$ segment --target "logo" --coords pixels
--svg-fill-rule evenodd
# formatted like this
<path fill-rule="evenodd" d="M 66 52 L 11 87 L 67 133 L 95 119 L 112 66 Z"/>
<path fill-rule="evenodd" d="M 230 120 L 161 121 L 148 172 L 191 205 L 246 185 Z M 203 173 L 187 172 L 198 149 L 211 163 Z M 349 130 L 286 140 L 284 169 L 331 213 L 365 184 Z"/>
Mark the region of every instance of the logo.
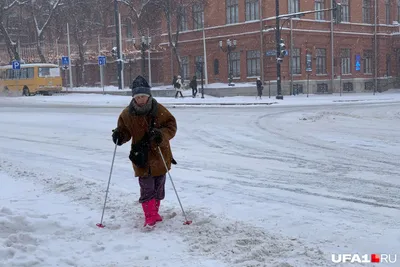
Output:
<path fill-rule="evenodd" d="M 396 263 L 397 261 L 397 255 L 395 254 L 331 254 L 331 259 L 333 263 Z"/>

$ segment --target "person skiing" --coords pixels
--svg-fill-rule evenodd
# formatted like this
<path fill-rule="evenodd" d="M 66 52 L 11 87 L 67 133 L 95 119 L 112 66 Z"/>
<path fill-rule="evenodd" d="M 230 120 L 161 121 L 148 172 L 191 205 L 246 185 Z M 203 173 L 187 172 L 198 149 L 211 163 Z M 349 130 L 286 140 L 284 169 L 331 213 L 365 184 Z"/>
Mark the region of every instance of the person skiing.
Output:
<path fill-rule="evenodd" d="M 170 145 L 170 141 L 175 135 L 177 131 L 177 125 L 175 117 L 161 104 L 152 97 L 149 84 L 142 76 L 138 76 L 132 83 L 132 99 L 130 103 L 120 114 L 117 123 L 117 128 L 113 130 L 112 139 L 115 145 L 120 146 L 132 139 L 131 148 L 129 158 L 132 162 L 135 175 L 139 179 L 140 191 L 140 195 L 139 202 L 141 203 L 145 218 L 144 227 L 149 228 L 153 228 L 157 222 L 163 221 L 159 213 L 160 203 L 165 197 L 165 185 L 167 169 L 170 170 L 172 164 L 177 164 L 173 158 Z M 164 165 L 163 157 L 166 160 Z M 160 154 L 161 149 L 162 157 Z"/>

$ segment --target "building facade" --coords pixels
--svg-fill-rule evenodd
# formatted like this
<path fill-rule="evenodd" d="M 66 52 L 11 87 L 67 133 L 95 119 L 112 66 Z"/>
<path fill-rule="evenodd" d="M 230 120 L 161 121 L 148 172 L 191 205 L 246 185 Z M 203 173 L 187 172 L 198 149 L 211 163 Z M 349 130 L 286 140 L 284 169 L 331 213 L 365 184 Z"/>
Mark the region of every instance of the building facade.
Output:
<path fill-rule="evenodd" d="M 347 91 L 385 90 L 396 86 L 396 78 L 400 73 L 399 57 L 400 40 L 400 3 L 396 0 L 341 0 L 342 10 L 342 23 L 334 24 L 331 19 L 331 11 L 318 12 L 280 21 L 281 35 L 288 52 L 281 65 L 283 94 L 288 94 L 296 91 L 305 92 L 307 87 L 310 92 L 317 93 Z M 196 68 L 196 62 L 202 61 L 206 63 L 208 83 L 220 82 L 228 84 L 228 78 L 231 73 L 234 82 L 254 82 L 257 77 L 262 77 L 266 85 L 271 84 L 273 88 L 276 83 L 276 57 L 274 53 L 276 49 L 275 34 L 275 0 L 210 0 L 206 5 L 196 4 L 185 7 L 179 27 L 178 49 L 181 62 L 179 71 L 178 62 L 168 42 L 167 25 L 165 21 L 161 22 L 163 31 L 160 46 L 164 47 L 162 70 L 164 83 L 170 83 L 173 75 L 182 74 L 185 79 L 190 79 L 194 74 L 199 78 L 199 73 Z M 280 14 L 326 9 L 331 7 L 331 0 L 285 0 L 280 2 Z M 228 39 L 237 46 L 228 55 L 226 48 Z M 306 54 L 311 60 L 312 71 L 306 71 Z"/>

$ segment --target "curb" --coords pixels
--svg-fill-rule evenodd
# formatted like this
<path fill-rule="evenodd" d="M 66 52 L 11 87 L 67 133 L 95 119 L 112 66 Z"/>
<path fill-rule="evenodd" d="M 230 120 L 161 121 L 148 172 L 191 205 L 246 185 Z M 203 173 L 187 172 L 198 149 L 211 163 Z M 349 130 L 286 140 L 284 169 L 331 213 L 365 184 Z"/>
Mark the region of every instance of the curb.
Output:
<path fill-rule="evenodd" d="M 169 106 L 173 107 L 180 106 L 184 106 L 188 107 L 193 106 L 267 106 L 275 104 L 278 104 L 278 102 L 264 103 L 165 103 L 159 102 L 165 106 Z"/>

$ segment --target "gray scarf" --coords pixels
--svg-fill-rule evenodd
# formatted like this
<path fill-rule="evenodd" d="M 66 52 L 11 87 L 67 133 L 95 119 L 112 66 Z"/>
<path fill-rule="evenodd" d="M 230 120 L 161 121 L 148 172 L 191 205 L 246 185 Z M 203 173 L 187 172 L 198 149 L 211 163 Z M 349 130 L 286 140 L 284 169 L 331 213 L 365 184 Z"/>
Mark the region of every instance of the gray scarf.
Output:
<path fill-rule="evenodd" d="M 152 97 L 153 96 L 150 96 L 146 104 L 142 106 L 137 105 L 137 104 L 134 99 L 132 99 L 130 104 L 129 105 L 129 112 L 134 115 L 147 115 L 151 110 L 155 101 Z"/>

